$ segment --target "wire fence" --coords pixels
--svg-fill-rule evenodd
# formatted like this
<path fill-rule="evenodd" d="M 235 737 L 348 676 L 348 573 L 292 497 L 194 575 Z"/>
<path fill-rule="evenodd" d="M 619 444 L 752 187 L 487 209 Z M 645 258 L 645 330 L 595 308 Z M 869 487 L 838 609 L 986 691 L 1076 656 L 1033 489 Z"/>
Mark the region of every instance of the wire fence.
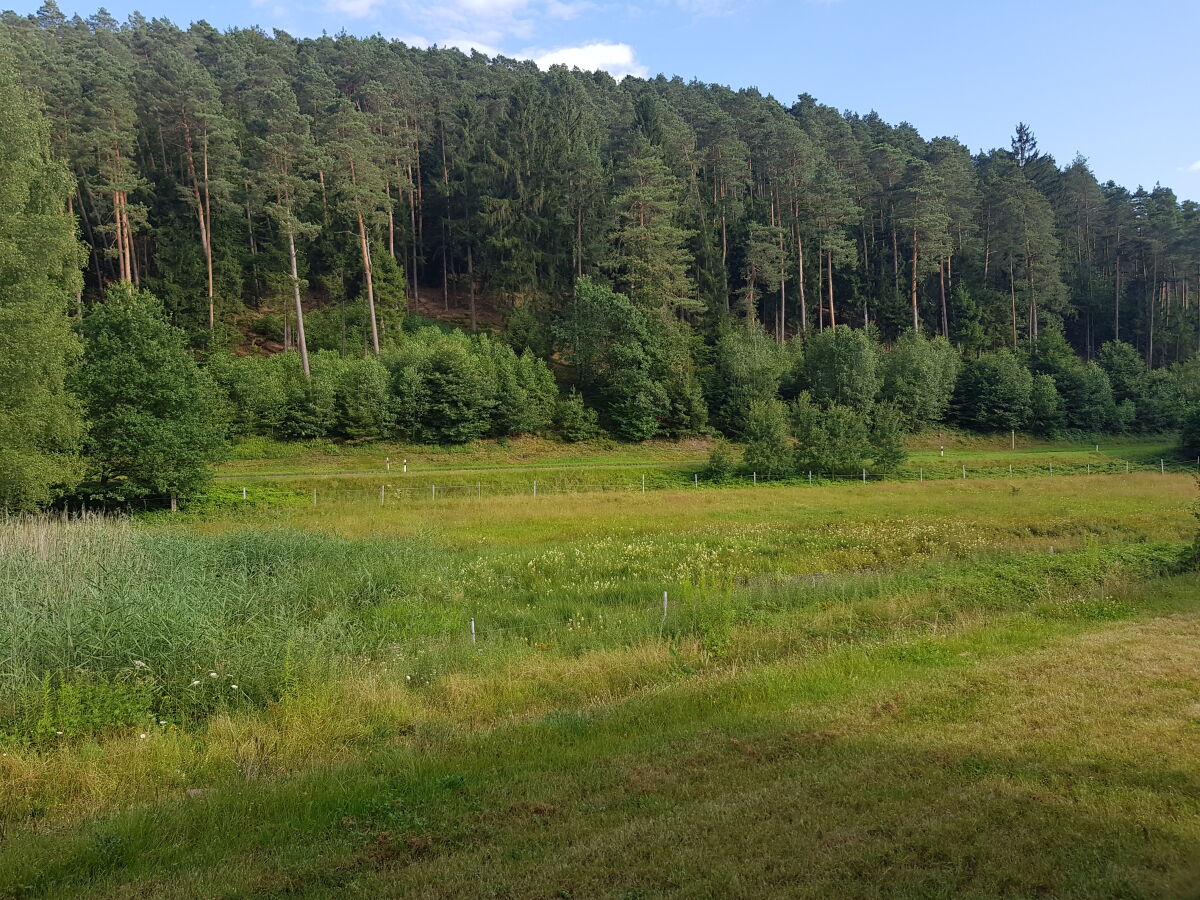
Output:
<path fill-rule="evenodd" d="M 859 483 L 915 483 L 1008 478 L 1070 477 L 1092 475 L 1192 474 L 1200 477 L 1200 459 L 1190 463 L 1163 459 L 1151 464 L 1116 458 L 1094 462 L 983 466 L 949 465 L 910 467 L 891 472 L 873 472 L 866 468 L 853 473 L 811 472 L 786 475 L 768 475 L 755 472 L 716 476 L 702 472 L 656 472 L 644 474 L 631 481 L 589 481 L 578 476 L 590 470 L 573 470 L 572 476 L 510 480 L 440 481 L 436 471 L 413 471 L 396 478 L 395 473 L 379 486 L 284 488 L 253 483 L 241 486 L 226 480 L 197 497 L 182 499 L 167 495 L 123 500 L 101 499 L 63 504 L 56 510 L 67 516 L 94 512 L 133 513 L 164 510 L 280 506 L 292 507 L 338 503 L 365 503 L 387 508 L 398 504 L 523 496 L 532 498 L 607 493 L 635 494 L 655 491 L 770 486 L 812 487 Z M 314 477 L 300 474 L 295 478 Z"/>

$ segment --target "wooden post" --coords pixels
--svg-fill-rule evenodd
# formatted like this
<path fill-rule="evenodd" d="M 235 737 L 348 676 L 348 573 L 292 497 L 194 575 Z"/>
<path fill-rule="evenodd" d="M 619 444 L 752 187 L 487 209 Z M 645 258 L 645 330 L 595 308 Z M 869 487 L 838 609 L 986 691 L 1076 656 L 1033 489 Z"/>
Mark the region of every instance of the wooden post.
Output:
<path fill-rule="evenodd" d="M 170 497 L 170 510 L 172 513 L 176 513 L 178 509 L 177 502 L 177 496 L 175 492 L 171 492 Z"/>

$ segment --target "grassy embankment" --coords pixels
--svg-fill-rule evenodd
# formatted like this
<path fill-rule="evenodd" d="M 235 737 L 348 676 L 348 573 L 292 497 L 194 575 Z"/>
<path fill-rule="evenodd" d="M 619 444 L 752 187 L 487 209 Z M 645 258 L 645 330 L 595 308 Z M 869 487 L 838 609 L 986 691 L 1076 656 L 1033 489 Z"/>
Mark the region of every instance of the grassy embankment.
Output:
<path fill-rule="evenodd" d="M 10 523 L 0 537 L 0 808 L 0 896 L 478 895 L 524 896 L 901 895 L 1183 896 L 1200 890 L 1200 578 L 1173 574 L 1191 529 L 1189 476 L 1136 474 L 1127 478 L 1013 479 L 538 497 L 518 496 L 370 507 L 356 500 L 148 519 L 140 522 Z"/>

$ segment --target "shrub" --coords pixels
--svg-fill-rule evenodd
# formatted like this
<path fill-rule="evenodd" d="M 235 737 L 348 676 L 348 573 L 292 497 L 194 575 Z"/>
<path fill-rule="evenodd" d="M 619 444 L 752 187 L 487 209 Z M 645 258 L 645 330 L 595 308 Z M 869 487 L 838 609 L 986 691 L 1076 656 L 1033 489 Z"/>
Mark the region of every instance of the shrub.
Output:
<path fill-rule="evenodd" d="M 733 477 L 737 469 L 732 448 L 727 441 L 719 439 L 714 444 L 706 464 L 700 473 L 702 477 L 709 481 L 720 482 L 727 481 Z"/>
<path fill-rule="evenodd" d="M 907 430 L 918 431 L 942 421 L 952 397 L 959 368 L 959 356 L 945 339 L 938 337 L 930 340 L 911 330 L 903 332 L 893 348 L 882 356 L 880 367 L 881 377 L 880 398 L 897 408 Z"/>
<path fill-rule="evenodd" d="M 865 411 L 873 403 L 880 386 L 875 343 L 865 331 L 851 329 L 846 325 L 822 331 L 810 338 L 805 347 L 802 369 L 804 385 L 813 401 L 823 406 L 839 405 Z"/>
<path fill-rule="evenodd" d="M 1060 396 L 1052 376 L 1044 374 L 1037 374 L 1032 381 L 1030 399 L 1030 411 L 1029 427 L 1034 433 L 1044 436 L 1053 436 L 1063 425 L 1065 420 Z"/>
<path fill-rule="evenodd" d="M 907 459 L 907 453 L 903 443 L 904 425 L 904 418 L 899 409 L 889 404 L 879 404 L 875 407 L 869 442 L 873 451 L 872 466 L 874 471 L 882 473 L 895 471 Z"/>
<path fill-rule="evenodd" d="M 567 442 L 580 442 L 590 440 L 598 436 L 600 432 L 596 411 L 585 405 L 583 398 L 573 387 L 568 394 L 557 402 L 554 414 L 554 428 L 559 437 Z"/>
<path fill-rule="evenodd" d="M 788 427 L 787 408 L 779 399 L 752 401 L 746 417 L 745 435 L 747 443 L 742 466 L 747 470 L 769 478 L 785 477 L 794 473 L 795 464 Z"/>
<path fill-rule="evenodd" d="M 956 384 L 953 403 L 958 421 L 964 427 L 980 431 L 995 431 L 1023 428 L 1029 420 L 1031 409 L 1032 375 L 1016 356 L 1006 349 L 992 354 L 986 354 L 965 364 Z"/>
<path fill-rule="evenodd" d="M 863 414 L 857 409 L 836 404 L 823 408 L 813 403 L 807 394 L 802 394 L 793 407 L 793 421 L 797 440 L 796 455 L 796 468 L 801 471 L 810 471 L 817 474 L 846 474 L 860 471 L 871 453 L 867 423 Z"/>

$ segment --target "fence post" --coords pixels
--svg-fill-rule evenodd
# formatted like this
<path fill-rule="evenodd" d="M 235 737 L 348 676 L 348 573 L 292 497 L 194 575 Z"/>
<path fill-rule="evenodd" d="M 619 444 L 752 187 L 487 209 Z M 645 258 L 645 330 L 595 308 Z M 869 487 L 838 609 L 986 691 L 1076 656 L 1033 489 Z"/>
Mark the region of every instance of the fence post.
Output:
<path fill-rule="evenodd" d="M 646 477 L 644 472 L 641 477 L 642 483 L 642 492 L 645 493 L 646 489 Z"/>
<path fill-rule="evenodd" d="M 757 483 L 757 473 L 755 472 L 753 473 L 752 474 L 753 484 L 756 485 Z"/>
<path fill-rule="evenodd" d="M 1130 465 L 1128 461 L 1126 461 L 1125 468 L 1126 475 L 1127 474 L 1129 474 L 1130 469 Z"/>
<path fill-rule="evenodd" d="M 1087 474 L 1090 475 L 1091 473 L 1091 463 L 1087 464 Z"/>
<path fill-rule="evenodd" d="M 171 492 L 170 497 L 170 510 L 173 514 L 177 512 L 177 496 L 175 492 Z"/>
<path fill-rule="evenodd" d="M 1052 463 L 1050 464 L 1049 465 L 1049 473 L 1051 477 L 1053 474 L 1053 467 Z"/>
<path fill-rule="evenodd" d="M 694 486 L 698 488 L 698 473 L 694 473 Z"/>
<path fill-rule="evenodd" d="M 809 486 L 812 486 L 813 474 L 810 469 L 808 473 L 808 482 Z"/>
<path fill-rule="evenodd" d="M 403 467 L 402 472 L 405 473 L 407 472 L 407 461 L 405 458 L 403 461 Z"/>
<path fill-rule="evenodd" d="M 389 473 L 391 467 L 390 456 L 386 458 L 386 469 Z"/>
<path fill-rule="evenodd" d="M 436 484 L 431 484 L 431 499 L 436 500 Z"/>
<path fill-rule="evenodd" d="M 475 621 L 473 617 L 470 620 L 470 627 L 471 641 L 473 645 L 476 644 L 476 632 Z"/>
<path fill-rule="evenodd" d="M 315 487 L 313 490 L 313 506 L 317 505 L 317 490 Z"/>
<path fill-rule="evenodd" d="M 1013 472 L 1013 468 L 1012 464 L 1009 464 L 1009 473 L 1010 477 L 1012 476 Z"/>
<path fill-rule="evenodd" d="M 533 482 L 533 496 L 536 497 L 537 495 L 537 482 L 536 478 Z"/>
<path fill-rule="evenodd" d="M 962 476 L 965 480 L 967 476 L 966 471 L 965 464 L 963 464 L 962 467 Z"/>
<path fill-rule="evenodd" d="M 919 471 L 919 481 L 922 482 L 924 481 L 924 476 L 923 469 L 922 467 Z"/>
<path fill-rule="evenodd" d="M 668 592 L 664 590 L 663 595 L 663 619 L 664 625 L 667 619 L 668 609 Z"/>
<path fill-rule="evenodd" d="M 1164 460 L 1160 459 L 1160 474 L 1165 474 L 1165 464 Z"/>
<path fill-rule="evenodd" d="M 481 482 L 477 482 L 477 499 L 481 498 Z"/>
<path fill-rule="evenodd" d="M 247 499 L 247 490 L 244 486 L 242 489 L 242 499 L 245 500 Z"/>
<path fill-rule="evenodd" d="M 381 485 L 380 494 L 380 506 L 384 505 L 386 485 Z"/>
<path fill-rule="evenodd" d="M 865 467 L 862 471 L 862 479 L 863 483 L 867 483 L 867 473 L 865 469 Z"/>

